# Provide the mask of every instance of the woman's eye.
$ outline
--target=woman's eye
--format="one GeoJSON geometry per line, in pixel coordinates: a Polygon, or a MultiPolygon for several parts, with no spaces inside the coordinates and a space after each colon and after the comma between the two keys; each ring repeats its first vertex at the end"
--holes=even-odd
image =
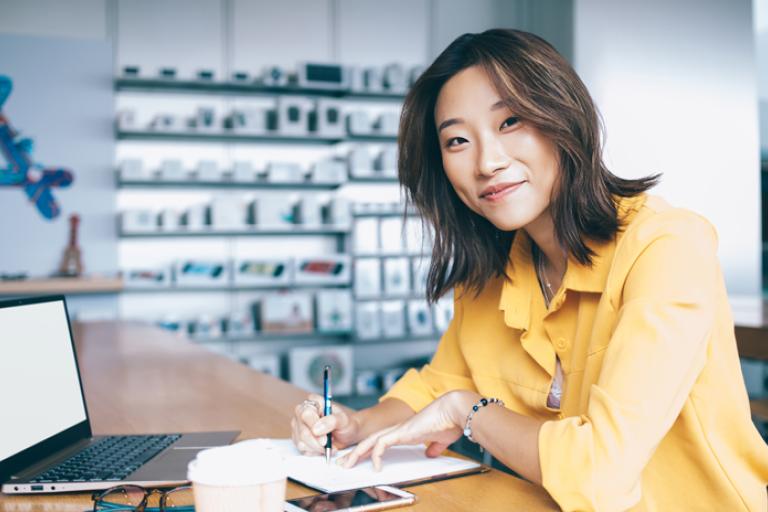
{"type": "Polygon", "coordinates": [[[446,142],[446,147],[454,147],[466,141],[467,140],[461,137],[455,137],[450,139],[446,142]]]}
{"type": "Polygon", "coordinates": [[[502,124],[500,128],[503,129],[513,126],[519,122],[519,118],[514,116],[507,118],[502,124]]]}

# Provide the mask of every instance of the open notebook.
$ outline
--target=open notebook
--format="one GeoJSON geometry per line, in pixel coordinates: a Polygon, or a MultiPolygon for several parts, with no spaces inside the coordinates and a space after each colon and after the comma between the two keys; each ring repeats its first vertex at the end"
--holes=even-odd
{"type": "MultiPolygon", "coordinates": [[[[383,456],[381,472],[375,471],[369,459],[352,468],[346,469],[334,463],[327,465],[323,456],[305,456],[300,454],[289,439],[273,439],[268,441],[284,456],[287,466],[289,478],[312,488],[325,492],[333,492],[378,485],[415,484],[424,480],[431,481],[484,471],[485,467],[476,462],[447,456],[429,458],[424,455],[424,445],[391,447],[383,456]]],[[[334,458],[342,455],[350,450],[342,450],[334,458]]]]}

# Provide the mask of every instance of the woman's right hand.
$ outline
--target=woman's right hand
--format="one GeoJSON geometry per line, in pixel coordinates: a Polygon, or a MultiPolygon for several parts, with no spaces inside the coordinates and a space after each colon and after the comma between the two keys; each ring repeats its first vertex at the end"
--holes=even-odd
{"type": "Polygon", "coordinates": [[[293,443],[303,455],[320,455],[324,454],[327,433],[331,432],[333,440],[333,450],[342,449],[358,441],[359,423],[341,407],[334,403],[332,409],[332,414],[325,417],[321,416],[323,397],[312,393],[305,401],[296,406],[291,422],[292,436],[293,443]]]}

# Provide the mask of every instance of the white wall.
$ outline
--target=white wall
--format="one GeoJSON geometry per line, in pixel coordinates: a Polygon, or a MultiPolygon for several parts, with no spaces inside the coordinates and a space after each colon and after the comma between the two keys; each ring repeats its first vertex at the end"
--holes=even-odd
{"type": "Polygon", "coordinates": [[[607,130],[607,153],[609,168],[622,177],[635,177],[658,172],[665,173],[657,192],[673,204],[692,209],[706,216],[717,228],[720,239],[719,253],[730,293],[759,293],[761,286],[760,253],[760,184],[757,97],[751,2],[747,0],[649,0],[642,2],[603,0],[576,0],[575,5],[575,62],[577,70],[592,93],[604,117],[607,130]]]}

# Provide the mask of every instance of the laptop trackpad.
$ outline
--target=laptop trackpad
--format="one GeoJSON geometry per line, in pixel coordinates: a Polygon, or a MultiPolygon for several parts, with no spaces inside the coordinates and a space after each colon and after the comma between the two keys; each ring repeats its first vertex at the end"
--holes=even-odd
{"type": "Polygon", "coordinates": [[[127,481],[187,481],[187,466],[189,462],[193,460],[201,449],[175,449],[171,448],[151,460],[126,478],[127,481]]]}

